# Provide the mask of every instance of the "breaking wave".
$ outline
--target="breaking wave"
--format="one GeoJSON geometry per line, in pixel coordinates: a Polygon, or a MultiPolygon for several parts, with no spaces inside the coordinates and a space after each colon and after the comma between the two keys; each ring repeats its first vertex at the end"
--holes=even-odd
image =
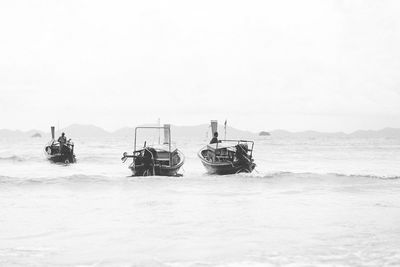
{"type": "Polygon", "coordinates": [[[376,179],[387,180],[391,180],[400,179],[400,175],[383,175],[361,174],[356,174],[334,173],[324,173],[302,172],[297,172],[279,171],[281,172],[261,173],[244,174],[244,176],[254,178],[282,178],[286,177],[301,178],[336,178],[363,178],[376,179]]]}
{"type": "Polygon", "coordinates": [[[27,160],[28,159],[18,156],[14,155],[12,156],[4,157],[0,157],[0,161],[13,161],[22,162],[27,160]]]}
{"type": "Polygon", "coordinates": [[[328,174],[333,175],[339,177],[359,178],[364,178],[381,179],[385,179],[383,180],[390,179],[400,179],[400,176],[394,175],[396,176],[390,176],[384,175],[380,176],[378,175],[374,175],[356,174],[348,174],[334,173],[330,173],[328,174]]]}
{"type": "Polygon", "coordinates": [[[118,178],[113,179],[113,177],[104,176],[100,175],[91,175],[75,174],[70,176],[50,177],[40,177],[34,178],[20,177],[0,176],[0,184],[12,184],[16,185],[33,184],[46,184],[79,183],[95,183],[112,182],[118,180],[118,178]]]}
{"type": "Polygon", "coordinates": [[[19,163],[30,162],[34,162],[43,161],[44,157],[45,156],[39,155],[26,156],[16,155],[12,155],[10,156],[0,156],[0,162],[4,162],[5,163],[10,162],[19,163]]]}
{"type": "MultiPolygon", "coordinates": [[[[194,180],[206,180],[210,178],[227,179],[231,179],[235,177],[241,179],[274,179],[289,178],[298,182],[316,179],[326,179],[326,180],[338,178],[357,179],[368,179],[391,180],[395,180],[400,179],[400,176],[387,176],[369,175],[353,174],[329,173],[324,174],[307,172],[300,173],[292,172],[277,172],[261,174],[262,173],[242,174],[221,176],[205,175],[207,174],[199,175],[187,175],[180,178],[173,177],[174,181],[178,179],[187,181],[194,180]]],[[[23,177],[0,176],[0,184],[26,185],[43,184],[53,184],[76,183],[87,183],[92,184],[121,182],[140,179],[146,180],[147,179],[167,179],[170,177],[141,177],[119,176],[92,175],[78,174],[74,174],[74,175],[54,177],[37,177],[33,178],[23,177]]]]}

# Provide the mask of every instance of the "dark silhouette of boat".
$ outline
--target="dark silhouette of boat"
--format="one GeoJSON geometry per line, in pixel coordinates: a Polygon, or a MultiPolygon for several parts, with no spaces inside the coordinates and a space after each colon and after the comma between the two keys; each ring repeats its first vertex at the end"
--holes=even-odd
{"type": "Polygon", "coordinates": [[[162,127],[136,127],[135,132],[134,151],[130,156],[125,152],[121,159],[124,163],[129,158],[133,159],[129,167],[132,172],[132,176],[179,176],[178,172],[183,165],[185,159],[183,153],[176,148],[172,148],[171,142],[170,125],[165,125],[162,127]],[[143,148],[137,149],[137,129],[152,129],[157,130],[164,129],[164,142],[165,143],[151,146],[146,146],[146,141],[143,148]]]}
{"type": "MultiPolygon", "coordinates": [[[[209,144],[204,147],[198,152],[198,156],[209,174],[215,174],[223,175],[227,174],[246,173],[251,173],[254,169],[256,165],[254,162],[253,155],[254,141],[242,140],[219,140],[217,143],[209,144]]],[[[211,124],[212,133],[217,132],[217,121],[212,121],[211,124]]]]}
{"type": "Polygon", "coordinates": [[[74,143],[69,139],[66,144],[64,144],[60,149],[60,143],[56,141],[55,140],[55,129],[52,125],[51,130],[52,139],[45,147],[45,152],[47,159],[54,163],[63,163],[67,164],[70,163],[74,163],[76,162],[76,158],[74,152],[74,143]]]}
{"type": "Polygon", "coordinates": [[[252,156],[252,153],[254,145],[254,141],[240,140],[221,140],[221,143],[210,144],[202,148],[198,153],[199,157],[206,169],[208,173],[213,174],[226,175],[224,174],[250,173],[254,170],[255,166],[254,160],[252,156]]]}

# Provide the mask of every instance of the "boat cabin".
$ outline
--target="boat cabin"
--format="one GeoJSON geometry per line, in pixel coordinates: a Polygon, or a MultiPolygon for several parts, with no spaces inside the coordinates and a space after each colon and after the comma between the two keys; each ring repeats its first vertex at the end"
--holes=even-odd
{"type": "Polygon", "coordinates": [[[164,127],[136,127],[135,131],[134,150],[132,155],[128,155],[126,152],[123,154],[122,161],[125,162],[127,158],[134,158],[129,168],[131,169],[134,176],[162,175],[165,176],[177,176],[180,168],[184,162],[184,156],[177,148],[173,147],[172,148],[170,130],[170,125],[164,125],[164,127]],[[161,144],[159,136],[159,145],[146,145],[146,141],[141,149],[137,149],[137,129],[149,129],[160,130],[164,129],[164,142],[161,144]]]}
{"type": "Polygon", "coordinates": [[[168,146],[153,146],[151,147],[147,147],[137,151],[135,151],[134,156],[135,154],[136,158],[141,159],[147,158],[152,161],[154,160],[154,164],[156,165],[165,166],[173,166],[179,163],[180,160],[178,150],[177,148],[171,148],[170,152],[168,146]]]}
{"type": "Polygon", "coordinates": [[[209,161],[214,163],[221,162],[233,162],[239,159],[238,158],[239,154],[243,155],[244,154],[251,158],[252,154],[252,149],[249,149],[247,143],[240,143],[242,142],[233,143],[230,141],[227,142],[217,143],[207,145],[207,149],[204,149],[201,153],[204,158],[209,161]]]}
{"type": "Polygon", "coordinates": [[[213,144],[208,144],[207,146],[207,150],[204,151],[205,153],[204,157],[210,161],[213,162],[229,161],[233,161],[235,156],[236,150],[235,146],[232,146],[232,144],[227,144],[215,143],[213,144]]]}

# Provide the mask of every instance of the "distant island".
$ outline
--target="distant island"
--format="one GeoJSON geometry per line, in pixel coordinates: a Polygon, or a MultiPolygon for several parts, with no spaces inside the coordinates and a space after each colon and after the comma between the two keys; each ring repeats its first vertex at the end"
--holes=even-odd
{"type": "Polygon", "coordinates": [[[39,133],[36,133],[31,136],[33,138],[40,138],[43,136],[39,133]]]}
{"type": "Polygon", "coordinates": [[[270,133],[265,131],[261,131],[259,134],[259,136],[270,136],[271,134],[270,133]]]}

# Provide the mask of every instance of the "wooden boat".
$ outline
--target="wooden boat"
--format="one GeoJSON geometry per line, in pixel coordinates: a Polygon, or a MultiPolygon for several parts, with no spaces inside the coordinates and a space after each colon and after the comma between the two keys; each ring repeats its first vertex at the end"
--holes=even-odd
{"type": "Polygon", "coordinates": [[[132,176],[179,176],[178,172],[183,165],[185,159],[183,153],[176,148],[172,148],[171,142],[170,125],[165,125],[162,127],[136,127],[135,132],[134,151],[130,156],[125,152],[121,159],[124,163],[129,158],[133,159],[129,167],[132,172],[132,176]],[[143,148],[137,149],[137,129],[152,129],[157,130],[164,129],[164,143],[152,146],[146,146],[146,141],[143,148]]]}
{"type": "Polygon", "coordinates": [[[221,140],[221,143],[209,144],[204,147],[198,152],[198,156],[202,162],[206,169],[208,173],[213,174],[226,175],[224,174],[250,173],[254,170],[255,166],[254,160],[252,156],[252,153],[254,145],[254,141],[240,140],[221,140]]]}
{"type": "MultiPolygon", "coordinates": [[[[204,147],[198,152],[198,156],[205,167],[208,173],[221,175],[228,174],[233,174],[245,172],[246,173],[251,173],[254,169],[256,165],[254,162],[253,155],[254,142],[246,140],[219,140],[217,143],[209,144],[204,147]]],[[[217,132],[218,122],[214,120],[211,123],[211,128],[213,136],[217,132]]],[[[225,137],[226,135],[226,121],[225,123],[225,137]]]]}
{"type": "Polygon", "coordinates": [[[74,143],[69,139],[66,144],[64,144],[60,149],[60,143],[56,141],[55,140],[55,128],[51,127],[52,140],[46,145],[44,149],[47,159],[55,163],[64,163],[66,164],[70,163],[74,163],[76,162],[76,158],[74,152],[74,143]]]}

